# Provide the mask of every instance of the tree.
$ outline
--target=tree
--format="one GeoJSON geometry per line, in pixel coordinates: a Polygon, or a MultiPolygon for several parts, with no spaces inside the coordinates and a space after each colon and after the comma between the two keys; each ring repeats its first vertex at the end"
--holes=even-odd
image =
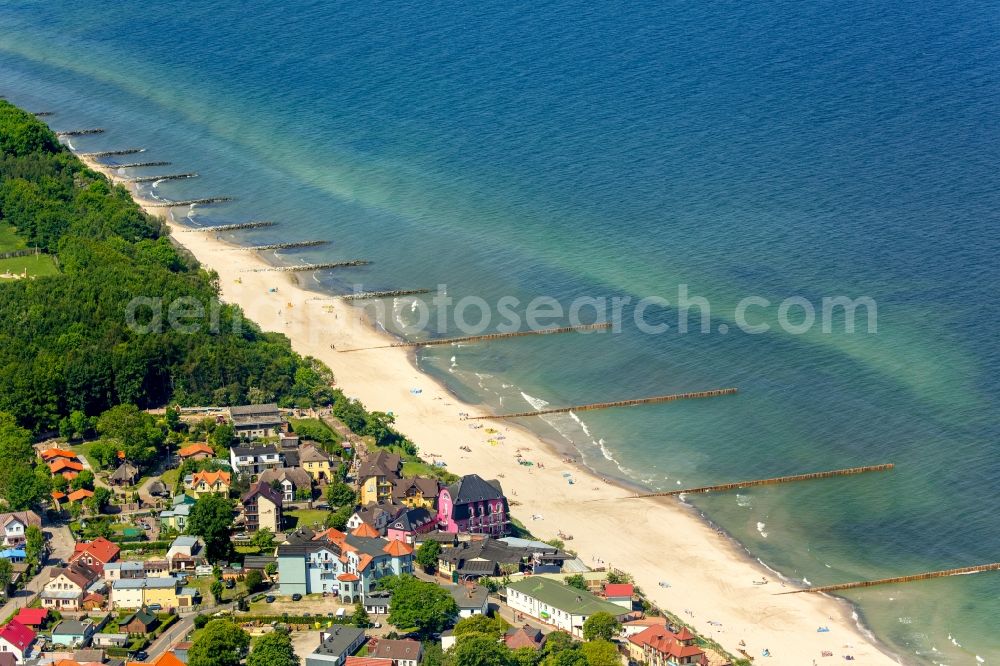
{"type": "Polygon", "coordinates": [[[564,631],[554,631],[547,635],[543,651],[543,655],[547,657],[568,650],[574,649],[577,644],[571,635],[564,631]]]}
{"type": "Polygon", "coordinates": [[[25,547],[26,559],[32,569],[37,571],[42,565],[41,559],[45,544],[44,534],[38,526],[30,525],[25,529],[25,547]]]}
{"type": "Polygon", "coordinates": [[[193,643],[188,653],[188,666],[239,666],[250,644],[250,637],[245,631],[229,620],[221,619],[216,619],[208,622],[193,643]]]}
{"type": "Polygon", "coordinates": [[[180,429],[181,423],[180,415],[179,411],[171,407],[166,408],[164,423],[171,432],[176,432],[180,429]]]}
{"type": "Polygon", "coordinates": [[[70,487],[74,490],[85,489],[92,490],[94,487],[94,482],[95,478],[93,472],[87,469],[83,469],[70,482],[70,487]]]}
{"type": "Polygon", "coordinates": [[[567,585],[583,591],[588,591],[588,588],[586,580],[582,574],[574,574],[566,577],[563,582],[567,585]]]}
{"type": "Polygon", "coordinates": [[[415,560],[427,573],[432,573],[437,569],[438,561],[438,557],[441,551],[441,546],[437,541],[431,540],[425,540],[417,550],[415,560]]]}
{"type": "Polygon", "coordinates": [[[516,666],[537,666],[541,656],[536,648],[527,647],[523,647],[511,651],[512,664],[516,666]]]}
{"type": "Polygon", "coordinates": [[[420,666],[442,666],[444,657],[444,654],[439,641],[433,641],[425,644],[424,651],[420,666]]]}
{"type": "Polygon", "coordinates": [[[370,618],[362,602],[358,601],[355,606],[355,609],[352,615],[351,622],[354,626],[361,628],[366,628],[371,626],[370,618]]]}
{"type": "Polygon", "coordinates": [[[106,411],[98,418],[97,429],[102,436],[111,440],[123,451],[128,459],[138,464],[146,463],[154,457],[158,447],[162,445],[165,437],[164,433],[156,423],[152,415],[142,411],[133,404],[120,404],[106,411]]]}
{"type": "Polygon", "coordinates": [[[598,640],[585,643],[580,648],[587,661],[588,666],[621,666],[621,659],[617,649],[614,644],[609,641],[603,640],[598,640]]]}
{"type": "Polygon", "coordinates": [[[10,584],[13,577],[13,566],[9,559],[4,558],[0,558],[0,595],[6,596],[10,584]]]}
{"type": "Polygon", "coordinates": [[[214,428],[209,437],[210,444],[218,451],[228,449],[231,444],[236,437],[235,430],[231,424],[222,424],[214,428]]]}
{"type": "Polygon", "coordinates": [[[214,600],[217,605],[222,602],[224,586],[222,581],[219,579],[214,579],[210,585],[210,592],[212,595],[214,600]]]}
{"type": "Polygon", "coordinates": [[[257,639],[246,661],[246,666],[299,666],[300,661],[294,650],[289,634],[284,631],[273,631],[257,639]]]}
{"type": "Polygon", "coordinates": [[[401,630],[413,630],[425,637],[443,630],[449,626],[458,613],[457,604],[449,592],[433,583],[421,581],[411,575],[383,577],[379,582],[379,588],[392,590],[392,601],[388,621],[401,630]]]}
{"type": "Polygon", "coordinates": [[[91,462],[97,465],[98,468],[103,469],[110,467],[117,459],[118,446],[110,440],[99,440],[92,444],[88,453],[88,457],[91,462]]]}
{"type": "Polygon", "coordinates": [[[354,513],[354,507],[350,505],[345,505],[336,511],[329,513],[325,521],[326,526],[342,531],[346,528],[347,522],[354,513]]]}
{"type": "Polygon", "coordinates": [[[631,576],[627,574],[614,571],[609,571],[606,577],[608,583],[615,584],[624,584],[632,582],[631,576]]]}
{"type": "Polygon", "coordinates": [[[113,495],[110,489],[103,487],[96,487],[94,490],[94,495],[86,500],[85,503],[92,516],[101,513],[104,507],[108,505],[113,495]]]}
{"type": "Polygon", "coordinates": [[[510,626],[504,619],[498,616],[492,618],[485,615],[477,614],[460,620],[455,626],[453,630],[456,636],[461,636],[474,633],[490,635],[498,639],[502,638],[510,626]]]}
{"type": "Polygon", "coordinates": [[[192,507],[190,511],[187,529],[189,533],[204,538],[208,559],[213,562],[223,559],[229,554],[231,548],[230,533],[233,522],[233,503],[227,498],[221,495],[211,494],[200,497],[192,507]]]}
{"type": "Polygon", "coordinates": [[[275,543],[274,535],[268,527],[262,527],[251,537],[251,545],[264,551],[272,549],[275,543]]]}
{"type": "Polygon", "coordinates": [[[617,618],[609,613],[604,611],[600,611],[587,618],[583,625],[583,633],[585,640],[589,641],[598,640],[610,641],[621,632],[621,625],[617,618]]]}
{"type": "Polygon", "coordinates": [[[259,570],[254,569],[247,573],[244,580],[248,592],[253,593],[263,586],[263,577],[259,570]]]}
{"type": "Polygon", "coordinates": [[[276,562],[269,562],[265,567],[265,572],[269,577],[273,577],[278,571],[278,566],[276,562]]]}
{"type": "Polygon", "coordinates": [[[446,652],[444,662],[445,666],[512,666],[511,651],[495,637],[483,634],[471,633],[460,638],[453,647],[446,652]]]}
{"type": "Polygon", "coordinates": [[[348,505],[354,506],[357,502],[357,494],[350,486],[345,483],[338,481],[327,486],[326,493],[326,498],[331,507],[340,507],[348,505]]]}

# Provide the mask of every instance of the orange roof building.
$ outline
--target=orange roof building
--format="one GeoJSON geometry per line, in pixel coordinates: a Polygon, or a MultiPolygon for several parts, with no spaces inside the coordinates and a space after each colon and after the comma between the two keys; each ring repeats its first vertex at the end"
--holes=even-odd
{"type": "Polygon", "coordinates": [[[198,442],[187,446],[180,449],[178,452],[179,458],[186,459],[192,458],[197,460],[200,456],[206,458],[215,456],[215,450],[206,443],[202,442],[198,442]]]}
{"type": "Polygon", "coordinates": [[[99,537],[89,542],[76,543],[73,554],[69,558],[70,563],[80,561],[102,572],[104,565],[118,560],[121,550],[118,545],[103,537],[99,537]]]}
{"type": "Polygon", "coordinates": [[[678,633],[671,632],[669,628],[662,626],[651,626],[639,633],[629,637],[628,645],[630,657],[634,660],[646,663],[667,663],[704,665],[708,663],[707,658],[703,650],[695,644],[696,637],[686,628],[681,628],[678,633]]]}
{"type": "Polygon", "coordinates": [[[142,662],[130,661],[126,662],[127,666],[185,666],[185,664],[175,655],[173,651],[168,651],[153,661],[147,662],[142,662]]]}
{"type": "Polygon", "coordinates": [[[70,503],[74,503],[80,501],[86,500],[94,495],[93,491],[82,488],[77,490],[70,493],[67,498],[70,503]]]}
{"type": "Polygon", "coordinates": [[[56,459],[61,458],[71,460],[77,460],[78,456],[73,452],[69,450],[60,449],[56,447],[42,451],[40,455],[45,462],[49,462],[56,459]]]}
{"type": "Polygon", "coordinates": [[[71,472],[72,473],[78,473],[84,469],[83,464],[74,459],[70,460],[63,458],[59,458],[49,463],[49,469],[52,474],[71,472]]]}

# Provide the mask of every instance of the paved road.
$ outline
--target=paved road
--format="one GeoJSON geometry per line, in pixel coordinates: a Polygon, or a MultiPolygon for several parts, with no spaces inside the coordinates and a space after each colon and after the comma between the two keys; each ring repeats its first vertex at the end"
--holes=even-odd
{"type": "Polygon", "coordinates": [[[43,530],[51,535],[49,542],[49,547],[51,551],[48,562],[32,580],[28,582],[25,589],[16,591],[0,610],[0,621],[7,618],[19,609],[28,605],[36,594],[40,592],[50,577],[51,571],[54,567],[65,563],[73,553],[75,542],[68,527],[64,525],[50,525],[43,525],[43,530]]]}
{"type": "MultiPolygon", "coordinates": [[[[199,613],[191,612],[183,616],[171,627],[157,638],[146,650],[149,656],[146,661],[151,662],[184,638],[193,628],[194,619],[199,613]]],[[[199,614],[209,615],[231,609],[235,605],[231,602],[222,605],[209,607],[203,606],[199,614]]]]}

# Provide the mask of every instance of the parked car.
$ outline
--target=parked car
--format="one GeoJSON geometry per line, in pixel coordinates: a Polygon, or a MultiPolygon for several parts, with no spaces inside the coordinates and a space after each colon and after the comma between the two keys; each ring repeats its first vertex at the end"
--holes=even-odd
{"type": "Polygon", "coordinates": [[[296,593],[291,596],[292,601],[297,602],[301,600],[302,599],[302,595],[298,593],[296,593]]]}
{"type": "Polygon", "coordinates": [[[139,651],[134,654],[134,658],[138,661],[142,662],[148,660],[148,653],[145,651],[139,651]]]}
{"type": "Polygon", "coordinates": [[[162,610],[162,606],[159,604],[155,603],[147,605],[147,610],[153,612],[158,612],[162,610]]]}
{"type": "Polygon", "coordinates": [[[224,583],[225,588],[227,589],[231,589],[235,588],[236,582],[232,579],[226,579],[224,583]]]}
{"type": "Polygon", "coordinates": [[[274,603],[276,599],[273,595],[269,595],[265,597],[265,602],[269,604],[274,603]]]}

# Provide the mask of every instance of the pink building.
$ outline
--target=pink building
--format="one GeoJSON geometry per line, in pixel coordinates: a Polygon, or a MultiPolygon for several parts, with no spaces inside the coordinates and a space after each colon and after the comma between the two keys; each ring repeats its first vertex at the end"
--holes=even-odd
{"type": "Polygon", "coordinates": [[[440,530],[451,533],[464,532],[486,534],[496,537],[506,535],[509,531],[509,506],[498,480],[486,481],[477,475],[473,474],[463,477],[456,483],[441,489],[438,500],[437,522],[440,530]]]}
{"type": "Polygon", "coordinates": [[[387,539],[401,541],[412,546],[416,534],[423,534],[435,530],[437,526],[436,515],[423,506],[406,510],[387,524],[387,539]]]}

